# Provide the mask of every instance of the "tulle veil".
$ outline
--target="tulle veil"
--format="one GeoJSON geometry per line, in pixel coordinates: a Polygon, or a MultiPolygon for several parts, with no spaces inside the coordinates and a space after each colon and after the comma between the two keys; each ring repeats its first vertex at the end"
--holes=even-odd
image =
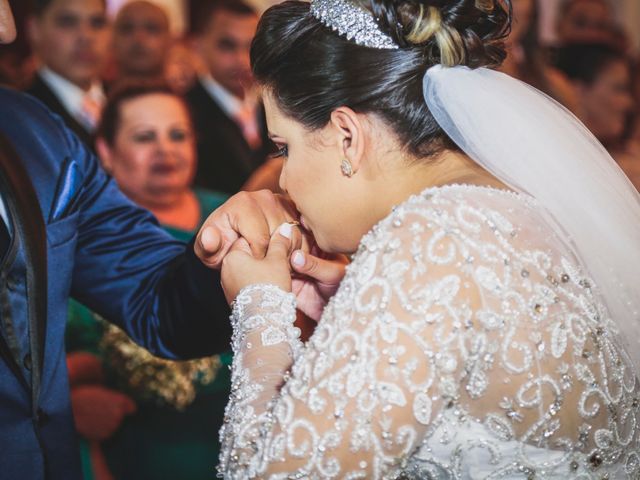
{"type": "Polygon", "coordinates": [[[438,123],[450,137],[468,156],[511,188],[532,195],[546,211],[556,232],[571,248],[595,284],[619,329],[638,372],[640,372],[640,195],[602,145],[575,116],[557,102],[533,87],[507,75],[487,68],[447,67],[436,65],[426,72],[423,83],[425,101],[438,123]]]}

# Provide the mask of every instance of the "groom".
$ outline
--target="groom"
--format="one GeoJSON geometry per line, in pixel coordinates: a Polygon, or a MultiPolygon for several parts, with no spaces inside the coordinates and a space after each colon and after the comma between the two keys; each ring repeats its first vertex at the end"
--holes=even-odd
{"type": "MultiPolygon", "coordinates": [[[[220,286],[218,271],[203,266],[217,267],[225,253],[240,236],[255,255],[263,255],[270,235],[280,223],[295,219],[295,213],[287,203],[268,193],[239,194],[211,216],[201,234],[187,247],[169,238],[150,215],[127,200],[100,168],[95,157],[61,122],[36,100],[14,91],[0,89],[0,477],[11,479],[79,479],[81,475],[70,406],[63,340],[69,294],[124,328],[133,339],[157,355],[172,358],[186,358],[207,355],[227,349],[229,340],[228,308],[220,286]]],[[[0,0],[0,44],[12,41],[16,32],[7,0],[0,0]]],[[[297,271],[324,272],[323,264],[311,259],[297,271]]]]}

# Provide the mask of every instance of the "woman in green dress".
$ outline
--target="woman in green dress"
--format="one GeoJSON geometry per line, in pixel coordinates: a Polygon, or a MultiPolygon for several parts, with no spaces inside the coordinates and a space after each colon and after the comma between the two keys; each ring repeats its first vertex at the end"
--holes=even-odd
{"type": "MultiPolygon", "coordinates": [[[[67,346],[74,415],[82,446],[86,478],[107,479],[175,479],[196,480],[213,478],[219,449],[218,434],[229,392],[228,368],[222,366],[231,362],[225,355],[191,361],[175,362],[158,359],[134,344],[116,327],[108,326],[80,304],[73,302],[70,306],[67,333],[67,346]]],[[[196,166],[195,138],[188,110],[181,97],[163,85],[137,85],[122,88],[114,93],[104,111],[96,142],[96,148],[103,164],[129,198],[152,212],[167,231],[179,240],[188,241],[211,212],[226,200],[225,194],[191,188],[196,166]]]]}

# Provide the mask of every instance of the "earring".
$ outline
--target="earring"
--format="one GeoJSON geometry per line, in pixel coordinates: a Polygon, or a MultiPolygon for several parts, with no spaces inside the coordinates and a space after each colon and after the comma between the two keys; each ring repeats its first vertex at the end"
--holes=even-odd
{"type": "Polygon", "coordinates": [[[341,168],[340,166],[343,175],[347,177],[352,177],[354,173],[353,170],[351,163],[347,159],[343,159],[341,163],[341,168]]]}

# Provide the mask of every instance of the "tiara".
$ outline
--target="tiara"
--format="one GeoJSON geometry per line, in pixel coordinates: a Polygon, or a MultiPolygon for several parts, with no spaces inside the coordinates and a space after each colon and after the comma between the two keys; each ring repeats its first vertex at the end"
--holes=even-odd
{"type": "Polygon", "coordinates": [[[383,32],[370,12],[357,6],[349,0],[312,0],[310,10],[311,14],[324,25],[341,35],[361,46],[379,49],[398,49],[399,47],[390,36],[383,32]]]}

